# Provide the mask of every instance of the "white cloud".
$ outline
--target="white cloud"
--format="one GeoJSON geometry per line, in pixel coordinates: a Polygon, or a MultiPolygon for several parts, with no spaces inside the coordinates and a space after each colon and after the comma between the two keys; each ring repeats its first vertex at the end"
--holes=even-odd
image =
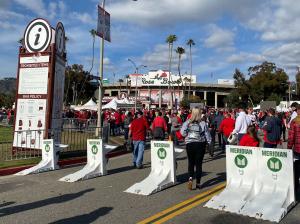
{"type": "Polygon", "coordinates": [[[241,0],[237,1],[227,0],[188,0],[190,1],[182,0],[152,0],[150,1],[139,1],[135,2],[131,1],[116,1],[113,3],[108,3],[107,6],[108,11],[118,20],[143,25],[175,25],[179,22],[191,22],[204,23],[209,21],[213,21],[228,13],[232,14],[237,17],[244,19],[252,16],[254,9],[262,2],[258,0],[241,0]]]}
{"type": "Polygon", "coordinates": [[[223,29],[215,25],[210,25],[209,30],[209,36],[204,41],[204,43],[205,47],[210,48],[214,48],[218,51],[230,51],[234,50],[234,41],[235,33],[229,30],[223,29]]]}
{"type": "Polygon", "coordinates": [[[13,0],[17,3],[23,7],[31,11],[40,16],[44,16],[48,14],[44,4],[43,0],[13,0]]]}
{"type": "Polygon", "coordinates": [[[267,60],[265,56],[258,54],[251,53],[245,52],[239,52],[241,53],[231,55],[225,60],[229,63],[235,64],[250,63],[260,63],[266,60],[267,60]]]}
{"type": "MultiPolygon", "coordinates": [[[[154,47],[153,51],[145,53],[146,54],[142,57],[142,61],[144,65],[145,64],[150,67],[160,67],[160,66],[164,67],[164,69],[168,68],[169,58],[169,54],[168,45],[166,44],[159,44],[154,47]]],[[[174,52],[173,54],[173,59],[174,57],[174,52]]]]}
{"type": "Polygon", "coordinates": [[[71,13],[70,17],[75,19],[79,21],[84,24],[96,25],[95,24],[95,19],[93,19],[91,15],[88,13],[84,13],[74,12],[72,13],[71,13]]]}
{"type": "Polygon", "coordinates": [[[258,13],[246,22],[247,26],[253,29],[261,32],[261,39],[265,41],[287,41],[300,40],[300,28],[299,30],[300,18],[299,16],[300,12],[300,6],[299,1],[291,0],[279,0],[277,1],[268,1],[264,7],[260,8],[258,13]]]}

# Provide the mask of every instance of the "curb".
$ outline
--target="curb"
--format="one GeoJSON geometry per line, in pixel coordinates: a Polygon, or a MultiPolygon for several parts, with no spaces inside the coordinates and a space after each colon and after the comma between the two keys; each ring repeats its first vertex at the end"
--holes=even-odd
{"type": "MultiPolygon", "coordinates": [[[[73,165],[81,165],[86,163],[87,162],[87,158],[85,157],[78,157],[80,158],[72,159],[67,159],[58,161],[58,166],[59,164],[60,168],[64,168],[73,165]]],[[[36,164],[31,164],[33,165],[28,165],[16,167],[0,169],[0,176],[4,176],[11,175],[26,169],[33,167],[36,164]]],[[[131,152],[123,150],[118,151],[112,152],[107,154],[107,158],[111,158],[120,156],[126,154],[131,153],[131,152]]]]}

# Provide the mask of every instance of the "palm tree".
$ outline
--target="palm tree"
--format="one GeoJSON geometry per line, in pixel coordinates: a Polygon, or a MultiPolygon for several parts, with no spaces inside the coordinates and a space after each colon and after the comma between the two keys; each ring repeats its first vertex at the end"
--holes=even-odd
{"type": "MultiPolygon", "coordinates": [[[[168,88],[170,93],[171,81],[171,64],[172,58],[173,44],[176,40],[177,42],[177,36],[173,34],[172,34],[168,36],[166,40],[166,43],[168,43],[169,49],[169,83],[168,88]]],[[[171,101],[170,104],[172,109],[173,107],[173,93],[171,93],[171,101]]]]}
{"type": "Polygon", "coordinates": [[[177,47],[177,49],[175,50],[178,55],[178,71],[180,78],[181,83],[182,81],[182,87],[183,85],[183,81],[181,76],[181,72],[180,67],[181,69],[180,65],[181,67],[181,58],[184,53],[185,55],[185,49],[182,47],[177,47]]]}
{"type": "Polygon", "coordinates": [[[186,44],[190,47],[190,53],[189,51],[190,55],[190,80],[189,87],[188,96],[188,100],[190,97],[191,86],[192,76],[192,46],[196,44],[195,43],[193,39],[189,39],[186,44]]]}

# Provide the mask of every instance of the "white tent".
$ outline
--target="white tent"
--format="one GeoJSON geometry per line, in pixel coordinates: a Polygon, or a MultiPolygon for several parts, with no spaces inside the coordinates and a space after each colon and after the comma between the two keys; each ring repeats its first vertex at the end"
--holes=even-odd
{"type": "Polygon", "coordinates": [[[131,105],[134,107],[134,102],[132,101],[130,101],[126,98],[119,100],[116,98],[113,99],[108,103],[101,108],[104,109],[112,109],[116,110],[118,108],[118,104],[122,104],[131,105]]]}
{"type": "Polygon", "coordinates": [[[114,99],[113,99],[108,103],[101,108],[104,109],[112,109],[116,110],[117,108],[117,102],[115,101],[117,101],[115,97],[114,99]]]}
{"type": "Polygon", "coordinates": [[[92,99],[92,97],[88,102],[83,105],[71,105],[71,109],[78,110],[92,110],[97,111],[97,105],[92,99]]]}

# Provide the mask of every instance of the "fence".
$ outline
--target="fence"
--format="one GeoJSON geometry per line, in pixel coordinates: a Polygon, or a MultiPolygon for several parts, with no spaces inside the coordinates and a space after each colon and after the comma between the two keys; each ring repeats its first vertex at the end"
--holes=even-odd
{"type": "MultiPolygon", "coordinates": [[[[8,160],[13,160],[26,159],[33,158],[41,156],[41,151],[39,146],[41,146],[40,137],[46,130],[14,131],[13,131],[11,127],[2,127],[0,130],[0,162],[8,160]],[[13,138],[14,134],[16,137],[16,141],[20,147],[13,147],[13,138]],[[34,144],[35,148],[32,148],[34,144]]],[[[86,155],[86,140],[89,139],[97,138],[96,134],[96,130],[100,131],[100,128],[96,126],[96,122],[82,123],[78,122],[74,120],[65,121],[62,128],[54,130],[48,130],[48,138],[60,139],[60,143],[68,145],[68,147],[62,151],[62,155],[69,154],[86,155]]],[[[109,125],[105,125],[102,129],[103,142],[108,142],[108,137],[110,132],[109,125]]]]}

